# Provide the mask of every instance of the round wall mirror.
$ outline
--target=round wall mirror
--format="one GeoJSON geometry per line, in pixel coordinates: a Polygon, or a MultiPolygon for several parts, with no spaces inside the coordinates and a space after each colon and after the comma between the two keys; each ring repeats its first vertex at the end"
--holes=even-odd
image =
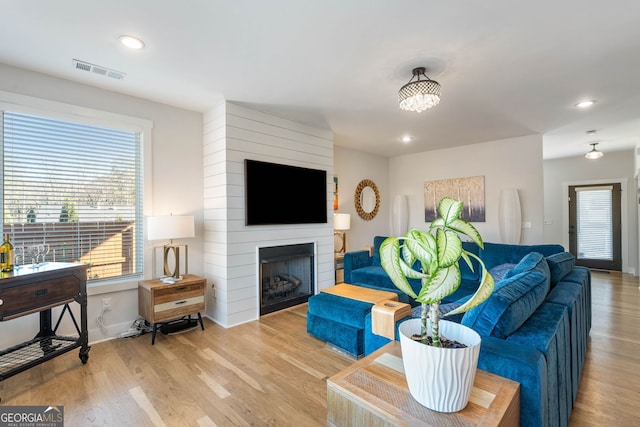
{"type": "Polygon", "coordinates": [[[357,187],[355,192],[354,201],[357,213],[363,220],[371,220],[376,216],[379,209],[380,201],[380,197],[378,189],[375,183],[369,179],[365,179],[360,182],[357,187]]]}

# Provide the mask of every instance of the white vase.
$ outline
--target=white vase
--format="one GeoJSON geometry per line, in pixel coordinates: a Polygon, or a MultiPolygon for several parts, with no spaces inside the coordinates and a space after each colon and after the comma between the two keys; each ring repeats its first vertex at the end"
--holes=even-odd
{"type": "Polygon", "coordinates": [[[408,209],[408,197],[405,195],[396,195],[393,202],[392,213],[392,236],[400,236],[406,234],[408,227],[409,212],[408,209]]]}
{"type": "Polygon", "coordinates": [[[521,216],[521,207],[519,195],[517,189],[512,188],[501,190],[499,198],[498,213],[500,237],[502,243],[513,244],[520,244],[522,220],[521,216]]]}
{"type": "MultiPolygon", "coordinates": [[[[421,319],[414,318],[404,321],[399,327],[401,348],[405,374],[410,392],[414,399],[427,408],[441,412],[456,412],[464,409],[468,402],[475,378],[480,348],[481,338],[475,331],[458,323],[442,320],[439,323],[440,336],[465,344],[467,348],[440,348],[420,343],[411,339],[412,334],[420,334],[421,319]]],[[[431,330],[430,323],[427,319],[428,334],[431,330]]]]}

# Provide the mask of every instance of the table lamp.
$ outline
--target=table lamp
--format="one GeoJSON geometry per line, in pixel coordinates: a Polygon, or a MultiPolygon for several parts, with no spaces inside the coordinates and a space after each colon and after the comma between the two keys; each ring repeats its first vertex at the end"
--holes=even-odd
{"type": "Polygon", "coordinates": [[[346,249],[346,235],[345,231],[350,229],[350,214],[346,214],[334,213],[334,236],[338,235],[341,240],[341,248],[334,253],[344,253],[346,249]]]}
{"type": "MultiPolygon", "coordinates": [[[[173,244],[173,239],[190,238],[195,237],[194,226],[194,216],[172,215],[154,216],[148,217],[148,221],[147,240],[164,240],[169,239],[171,243],[163,245],[164,269],[164,275],[172,278],[176,281],[182,279],[180,275],[179,246],[173,244]],[[169,263],[169,253],[173,251],[174,263],[174,269],[172,272],[169,263]]],[[[180,245],[185,247],[185,271],[188,271],[188,245],[180,245]]]]}

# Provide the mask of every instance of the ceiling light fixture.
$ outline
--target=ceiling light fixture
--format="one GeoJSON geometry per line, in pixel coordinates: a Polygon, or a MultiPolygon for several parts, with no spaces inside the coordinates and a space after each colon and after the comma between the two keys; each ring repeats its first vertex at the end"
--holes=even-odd
{"type": "Polygon", "coordinates": [[[440,96],[441,89],[440,84],[426,76],[426,67],[417,67],[412,70],[413,75],[409,82],[403,86],[399,91],[399,105],[400,109],[408,111],[415,111],[419,113],[435,106],[440,102],[441,94],[440,96]],[[424,76],[425,80],[420,80],[420,75],[424,76]],[[414,77],[417,80],[413,81],[414,77]]]}
{"type": "Polygon", "coordinates": [[[401,140],[403,141],[401,142],[408,143],[412,141],[412,138],[409,136],[403,136],[401,140]]]}
{"type": "Polygon", "coordinates": [[[578,108],[582,109],[590,107],[595,104],[596,101],[594,100],[584,100],[574,105],[578,108]]]}
{"type": "Polygon", "coordinates": [[[598,159],[604,156],[603,152],[599,151],[596,147],[599,143],[591,143],[589,144],[593,147],[591,151],[590,151],[585,154],[585,158],[592,160],[598,159]]]}
{"type": "Polygon", "coordinates": [[[119,39],[122,44],[127,47],[133,49],[140,49],[144,47],[145,45],[143,41],[135,37],[127,35],[122,35],[119,39]]]}

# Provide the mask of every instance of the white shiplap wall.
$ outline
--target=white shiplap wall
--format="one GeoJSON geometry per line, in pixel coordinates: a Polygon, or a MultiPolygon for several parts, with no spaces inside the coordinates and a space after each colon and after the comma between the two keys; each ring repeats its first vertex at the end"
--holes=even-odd
{"type": "MultiPolygon", "coordinates": [[[[210,286],[207,291],[206,314],[222,326],[229,327],[257,319],[259,315],[257,247],[312,242],[316,244],[316,291],[334,284],[333,232],[332,225],[333,157],[333,135],[330,130],[318,129],[228,102],[224,102],[204,115],[204,215],[205,225],[204,248],[204,268],[210,286]],[[323,170],[327,170],[327,224],[263,226],[245,226],[244,209],[244,159],[251,159],[323,170]]],[[[295,194],[283,194],[279,189],[273,188],[273,207],[295,208],[295,194]]]]}

